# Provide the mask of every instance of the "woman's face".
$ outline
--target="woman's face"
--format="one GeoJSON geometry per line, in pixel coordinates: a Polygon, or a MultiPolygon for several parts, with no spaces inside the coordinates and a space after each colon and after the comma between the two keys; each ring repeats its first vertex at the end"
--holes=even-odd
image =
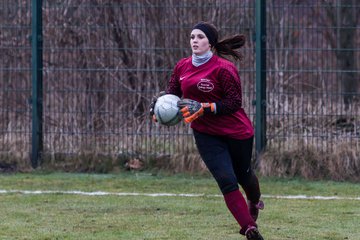
{"type": "Polygon", "coordinates": [[[192,51],[192,53],[198,55],[202,55],[211,49],[211,44],[210,46],[209,41],[204,32],[198,29],[193,29],[190,36],[190,44],[192,51]]]}

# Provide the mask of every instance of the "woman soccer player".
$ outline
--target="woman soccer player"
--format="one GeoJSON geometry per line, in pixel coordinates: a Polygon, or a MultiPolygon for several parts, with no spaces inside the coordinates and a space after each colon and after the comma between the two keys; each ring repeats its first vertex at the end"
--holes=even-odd
{"type": "MultiPolygon", "coordinates": [[[[260,198],[260,189],[258,180],[251,166],[254,133],[252,125],[242,106],[242,94],[240,78],[236,66],[222,56],[230,56],[237,60],[241,60],[241,55],[236,50],[242,47],[245,43],[245,36],[237,35],[219,41],[217,29],[211,24],[206,22],[200,22],[193,27],[190,36],[190,44],[192,51],[192,56],[180,60],[176,65],[170,79],[166,92],[184,98],[177,103],[186,123],[191,123],[196,144],[200,154],[207,167],[215,179],[224,197],[226,205],[240,226],[240,234],[245,235],[247,239],[256,240],[263,240],[256,223],[259,209],[263,209],[264,205],[260,198]],[[247,202],[239,190],[239,183],[245,193],[247,202]]],[[[154,116],[153,111],[154,101],[150,107],[150,114],[154,116]]]]}

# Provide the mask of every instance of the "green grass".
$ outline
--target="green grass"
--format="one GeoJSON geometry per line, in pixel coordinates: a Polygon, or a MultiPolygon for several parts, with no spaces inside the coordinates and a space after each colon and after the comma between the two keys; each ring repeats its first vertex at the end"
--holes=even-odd
{"type": "MultiPolygon", "coordinates": [[[[243,239],[238,233],[239,228],[228,211],[221,197],[208,196],[220,193],[213,179],[209,177],[183,175],[169,176],[162,174],[155,175],[150,173],[126,173],[102,175],[96,174],[33,173],[29,174],[0,175],[0,189],[35,190],[68,190],[151,193],[205,193],[204,197],[159,197],[137,196],[86,196],[66,194],[53,194],[27,195],[16,193],[0,193],[0,239],[106,239],[157,239],[184,240],[191,239],[222,240],[243,239]]],[[[295,239],[304,240],[356,240],[360,239],[360,215],[359,200],[300,200],[264,198],[266,209],[262,211],[258,223],[265,240],[295,239]]],[[[260,178],[263,195],[292,195],[360,197],[360,184],[343,183],[326,181],[312,182],[296,179],[260,178]]]]}

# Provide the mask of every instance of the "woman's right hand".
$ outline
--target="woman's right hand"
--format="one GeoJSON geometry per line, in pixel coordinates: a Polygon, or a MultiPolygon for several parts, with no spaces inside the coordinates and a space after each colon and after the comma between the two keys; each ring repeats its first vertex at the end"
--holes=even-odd
{"type": "Polygon", "coordinates": [[[149,110],[150,116],[154,122],[158,122],[157,121],[156,117],[154,113],[154,109],[157,99],[162,96],[166,94],[166,92],[164,91],[162,91],[157,94],[158,95],[153,96],[152,101],[149,106],[149,110]]]}

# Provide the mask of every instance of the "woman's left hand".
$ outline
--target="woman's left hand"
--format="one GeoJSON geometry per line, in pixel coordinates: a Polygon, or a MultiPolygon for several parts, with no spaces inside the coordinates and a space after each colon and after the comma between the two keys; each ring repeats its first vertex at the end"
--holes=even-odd
{"type": "Polygon", "coordinates": [[[200,103],[194,100],[188,99],[181,99],[177,104],[184,119],[185,124],[186,123],[190,123],[206,113],[210,112],[211,113],[215,113],[215,103],[200,103]]]}

